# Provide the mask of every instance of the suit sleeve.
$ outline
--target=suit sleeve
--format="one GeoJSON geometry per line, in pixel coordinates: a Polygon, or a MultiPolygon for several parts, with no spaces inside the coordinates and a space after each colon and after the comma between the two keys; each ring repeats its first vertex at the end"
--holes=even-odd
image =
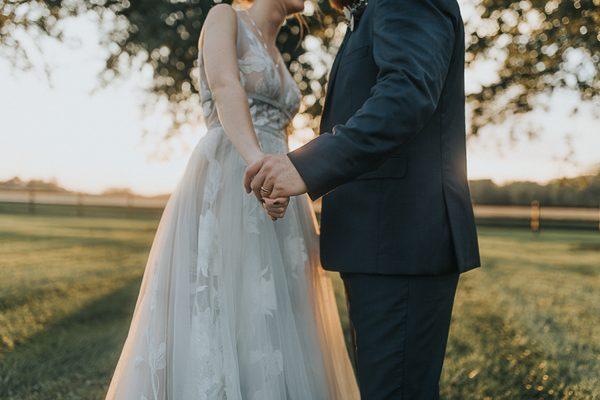
{"type": "Polygon", "coordinates": [[[407,139],[421,130],[435,111],[439,100],[453,51],[455,36],[452,17],[442,10],[436,0],[375,0],[374,9],[372,54],[379,71],[376,83],[371,90],[370,96],[356,113],[344,124],[334,126],[332,133],[324,133],[302,147],[288,154],[290,159],[306,183],[310,197],[316,199],[337,187],[365,173],[375,169],[391,155],[398,152],[407,139]]]}

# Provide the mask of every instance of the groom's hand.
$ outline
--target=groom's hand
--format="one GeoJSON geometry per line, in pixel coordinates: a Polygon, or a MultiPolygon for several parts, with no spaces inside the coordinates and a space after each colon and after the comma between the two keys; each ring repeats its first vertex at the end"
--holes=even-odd
{"type": "Polygon", "coordinates": [[[253,192],[259,200],[266,198],[273,199],[298,195],[306,193],[307,189],[306,185],[287,155],[274,155],[270,154],[248,166],[245,173],[244,184],[247,193],[253,192]]]}

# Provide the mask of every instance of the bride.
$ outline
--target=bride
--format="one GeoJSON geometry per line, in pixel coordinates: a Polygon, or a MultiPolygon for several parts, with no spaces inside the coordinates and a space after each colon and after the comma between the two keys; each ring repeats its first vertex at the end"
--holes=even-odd
{"type": "Polygon", "coordinates": [[[319,264],[317,230],[313,211],[306,197],[268,201],[262,206],[256,198],[245,193],[242,182],[245,168],[266,153],[287,153],[286,128],[299,107],[300,93],[275,46],[275,38],[286,17],[303,10],[303,0],[256,0],[248,10],[238,11],[227,5],[216,5],[207,17],[199,42],[200,91],[204,116],[208,130],[195,149],[182,178],[166,206],[149,257],[128,336],[107,394],[107,399],[130,400],[314,400],[326,399],[353,400],[360,398],[344,342],[331,283],[319,264]]]}

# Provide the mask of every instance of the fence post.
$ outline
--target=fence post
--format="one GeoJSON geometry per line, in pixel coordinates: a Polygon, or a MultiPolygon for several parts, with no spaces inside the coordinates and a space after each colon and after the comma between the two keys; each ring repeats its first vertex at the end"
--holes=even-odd
{"type": "Polygon", "coordinates": [[[35,190],[30,188],[29,193],[28,206],[28,210],[30,214],[34,214],[35,212],[35,190]]]}
{"type": "Polygon", "coordinates": [[[130,218],[132,214],[133,203],[133,199],[131,193],[126,193],[126,206],[127,214],[130,218]]]}
{"type": "Polygon", "coordinates": [[[78,192],[77,195],[77,216],[82,217],[83,215],[83,194],[80,192],[78,192]]]}
{"type": "Polygon", "coordinates": [[[531,202],[530,228],[533,233],[539,233],[540,229],[540,219],[541,215],[540,210],[540,205],[539,201],[535,200],[531,202]]]}

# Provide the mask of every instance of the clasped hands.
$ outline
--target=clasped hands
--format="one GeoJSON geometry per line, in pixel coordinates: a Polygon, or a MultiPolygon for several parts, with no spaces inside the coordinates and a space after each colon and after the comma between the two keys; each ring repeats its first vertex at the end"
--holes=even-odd
{"type": "Polygon", "coordinates": [[[247,193],[253,192],[256,197],[261,203],[272,220],[284,217],[291,196],[299,195],[307,192],[307,188],[302,178],[286,154],[267,154],[253,162],[247,167],[244,178],[244,186],[247,193]]]}

